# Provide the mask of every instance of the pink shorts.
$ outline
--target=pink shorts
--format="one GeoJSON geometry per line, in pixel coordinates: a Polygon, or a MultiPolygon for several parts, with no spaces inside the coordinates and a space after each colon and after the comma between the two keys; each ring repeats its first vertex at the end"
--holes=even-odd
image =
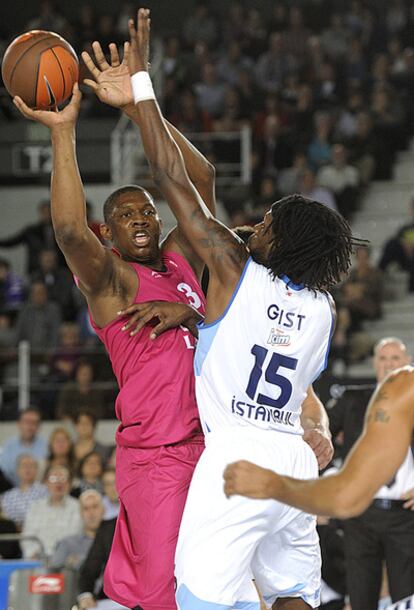
{"type": "Polygon", "coordinates": [[[116,458],[117,485],[120,501],[120,510],[111,551],[104,575],[104,590],[108,597],[130,608],[138,606],[145,610],[176,610],[174,579],[174,557],[180,523],[193,471],[204,448],[202,441],[183,443],[151,449],[142,449],[118,446],[116,458]]]}

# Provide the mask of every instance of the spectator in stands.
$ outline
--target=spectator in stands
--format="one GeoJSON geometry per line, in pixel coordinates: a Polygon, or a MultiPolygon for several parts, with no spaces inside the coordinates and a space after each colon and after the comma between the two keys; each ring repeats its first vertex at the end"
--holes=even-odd
{"type": "Polygon", "coordinates": [[[8,260],[0,258],[0,312],[14,312],[20,310],[25,298],[23,280],[18,275],[12,271],[8,260]]]}
{"type": "Polygon", "coordinates": [[[239,76],[241,71],[251,72],[253,69],[253,61],[242,53],[241,42],[237,40],[230,41],[230,43],[224,55],[218,60],[217,67],[217,72],[220,79],[224,82],[232,86],[237,86],[239,82],[239,76]]]}
{"type": "Polygon", "coordinates": [[[213,46],[218,36],[218,26],[217,21],[212,13],[208,2],[202,0],[197,3],[196,11],[192,11],[188,18],[185,21],[183,25],[183,37],[189,48],[193,49],[196,43],[200,41],[205,42],[209,47],[213,46]]]}
{"type": "Polygon", "coordinates": [[[17,342],[25,340],[30,342],[32,350],[36,350],[43,355],[50,349],[56,347],[58,343],[58,336],[61,319],[61,313],[58,305],[54,302],[48,301],[47,289],[45,284],[41,282],[34,282],[30,288],[29,301],[23,307],[19,313],[16,324],[17,342]]]}
{"type": "Polygon", "coordinates": [[[338,315],[337,332],[347,340],[349,352],[348,359],[354,361],[367,356],[372,344],[370,339],[363,328],[364,321],[377,319],[381,317],[382,310],[383,290],[382,273],[375,268],[370,259],[370,248],[357,248],[355,263],[347,279],[343,284],[336,296],[338,305],[338,315]]]}
{"type": "Polygon", "coordinates": [[[102,480],[102,476],[104,468],[104,461],[101,454],[96,451],[92,451],[81,459],[78,468],[78,478],[75,482],[71,492],[72,497],[79,497],[81,493],[89,489],[93,489],[102,494],[103,490],[102,480]]]}
{"type": "Polygon", "coordinates": [[[380,259],[379,268],[384,272],[390,264],[394,262],[398,264],[401,268],[409,273],[408,289],[410,293],[414,293],[414,193],[411,197],[410,207],[411,207],[412,220],[399,229],[395,236],[390,239],[386,242],[380,259]]]}
{"type": "Polygon", "coordinates": [[[331,127],[331,118],[327,113],[319,112],[314,117],[314,130],[309,143],[307,151],[308,161],[311,168],[316,171],[321,167],[328,164],[331,158],[331,145],[330,141],[331,127]]]}
{"type": "Polygon", "coordinates": [[[299,150],[294,156],[292,166],[281,170],[278,175],[277,180],[277,187],[282,195],[286,195],[295,193],[299,191],[303,173],[307,168],[307,157],[304,152],[299,150]]]}
{"type": "Polygon", "coordinates": [[[60,381],[64,382],[73,379],[77,364],[81,356],[80,343],[79,328],[76,323],[66,322],[59,327],[59,345],[51,357],[50,370],[54,380],[60,381]]]}
{"type": "Polygon", "coordinates": [[[47,453],[47,442],[39,433],[41,418],[39,410],[33,407],[29,408],[19,413],[19,418],[17,423],[18,431],[18,435],[7,440],[3,446],[0,458],[0,467],[5,476],[16,486],[19,482],[17,468],[17,460],[20,455],[25,454],[29,454],[40,460],[45,460],[47,453]]]}
{"type": "Polygon", "coordinates": [[[59,267],[56,251],[49,248],[49,250],[42,250],[39,255],[39,269],[31,274],[30,283],[41,282],[46,286],[49,300],[58,303],[64,320],[73,320],[75,316],[75,312],[73,295],[74,284],[72,276],[67,268],[59,267]]]}
{"type": "Polygon", "coordinates": [[[39,268],[39,256],[41,251],[45,249],[52,249],[57,252],[59,264],[65,266],[65,262],[62,254],[58,249],[54,236],[51,218],[50,203],[47,201],[41,201],[38,206],[39,219],[37,223],[26,226],[13,236],[0,239],[0,248],[8,248],[20,245],[25,245],[27,252],[27,260],[26,267],[29,274],[33,272],[39,268]]]}
{"type": "Polygon", "coordinates": [[[74,450],[75,458],[78,463],[87,455],[92,452],[100,454],[104,462],[106,461],[109,456],[109,448],[96,440],[95,436],[97,420],[93,413],[87,410],[79,410],[79,411],[74,418],[76,435],[76,439],[74,445],[74,450]]]}
{"type": "Polygon", "coordinates": [[[274,32],[269,36],[268,50],[259,57],[255,70],[257,82],[262,90],[269,92],[277,92],[281,87],[284,80],[289,73],[297,68],[297,64],[293,57],[285,50],[283,35],[279,32],[274,32]]]}
{"type": "Polygon", "coordinates": [[[115,468],[111,466],[106,468],[102,476],[102,481],[104,493],[103,499],[104,511],[105,509],[103,520],[109,520],[117,517],[119,512],[119,499],[116,484],[116,479],[115,468]]]}
{"type": "MultiPolygon", "coordinates": [[[[414,514],[401,498],[406,498],[406,492],[411,491],[411,499],[414,494],[414,458],[410,448],[404,461],[393,479],[379,490],[369,508],[361,515],[344,522],[346,563],[348,586],[352,610],[377,610],[382,577],[382,563],[386,562],[390,592],[393,602],[412,594],[414,589],[414,514]]],[[[359,388],[354,386],[348,390],[329,412],[331,430],[334,437],[340,432],[344,432],[344,458],[362,431],[366,409],[374,388],[359,388]]],[[[377,384],[381,382],[390,372],[411,363],[412,359],[404,343],[398,338],[388,337],[379,341],[374,348],[374,367],[377,384]]]]}
{"type": "Polygon", "coordinates": [[[102,521],[104,510],[101,493],[91,489],[83,492],[79,498],[79,504],[80,514],[82,521],[82,532],[68,536],[59,541],[49,563],[50,570],[61,570],[65,568],[73,569],[77,571],[81,566],[86,558],[94,540],[98,529],[102,521]]]}
{"type": "Polygon", "coordinates": [[[102,587],[102,576],[110,553],[117,519],[116,518],[102,521],[88,554],[80,570],[78,604],[79,610],[85,610],[91,608],[95,608],[99,610],[101,600],[105,600],[105,610],[129,610],[114,602],[110,603],[105,594],[102,587]]]}
{"type": "Polygon", "coordinates": [[[216,67],[214,63],[210,62],[203,65],[202,70],[202,76],[200,81],[195,86],[195,90],[198,100],[198,104],[202,111],[207,112],[211,117],[216,118],[220,116],[223,111],[225,98],[226,88],[225,84],[219,80],[216,67]]]}
{"type": "MultiPolygon", "coordinates": [[[[23,529],[23,535],[37,537],[42,544],[45,555],[50,558],[54,552],[58,542],[68,535],[78,534],[83,530],[78,501],[69,495],[71,484],[71,477],[69,469],[64,466],[51,465],[46,471],[45,480],[48,492],[48,496],[32,503],[27,513],[23,529]]],[[[41,557],[42,550],[36,542],[27,540],[21,543],[24,557],[30,559],[41,557]]]]}
{"type": "Polygon", "coordinates": [[[297,6],[291,6],[288,19],[288,27],[284,32],[284,47],[287,53],[297,58],[299,67],[304,64],[307,50],[309,35],[310,35],[309,31],[304,24],[303,14],[301,8],[297,6]]]}
{"type": "Polygon", "coordinates": [[[47,30],[60,33],[67,27],[67,22],[64,16],[60,14],[53,0],[41,0],[41,1],[37,10],[37,16],[29,21],[24,29],[29,30],[36,29],[47,30]]]}
{"type": "Polygon", "coordinates": [[[49,437],[49,451],[47,461],[48,467],[53,466],[65,466],[73,474],[75,467],[75,463],[73,445],[72,439],[68,431],[63,426],[59,426],[54,428],[49,437]]]}
{"type": "Polygon", "coordinates": [[[339,63],[343,61],[347,53],[350,34],[344,25],[343,15],[339,13],[334,12],[330,17],[329,27],[323,30],[321,40],[322,48],[329,61],[335,63],[339,63]]]}
{"type": "Polygon", "coordinates": [[[299,193],[306,197],[317,201],[325,205],[329,208],[337,211],[337,208],[334,196],[328,189],[318,185],[316,179],[315,173],[309,168],[303,171],[299,189],[299,193]]]}
{"type": "Polygon", "coordinates": [[[276,177],[279,169],[290,167],[293,155],[293,151],[288,138],[284,135],[280,124],[280,120],[277,115],[272,114],[267,116],[265,120],[263,138],[256,144],[256,159],[254,163],[256,176],[260,177],[264,175],[276,177]]]}
{"type": "Polygon", "coordinates": [[[37,480],[39,472],[39,464],[37,459],[30,454],[21,454],[17,460],[17,476],[19,481],[19,485],[7,491],[2,495],[1,502],[1,508],[4,515],[15,523],[19,531],[21,530],[28,510],[33,501],[43,498],[47,495],[47,488],[37,480]]]}
{"type": "Polygon", "coordinates": [[[346,144],[349,151],[349,160],[352,165],[356,167],[359,173],[361,187],[367,186],[374,176],[376,168],[376,163],[378,148],[378,142],[373,130],[373,125],[370,113],[362,111],[357,114],[356,119],[355,131],[354,135],[346,140],[346,144]]]}
{"type": "Polygon", "coordinates": [[[335,144],[332,149],[332,158],[331,163],[320,169],[317,176],[318,183],[333,192],[339,210],[346,218],[350,218],[356,207],[358,194],[359,180],[358,170],[354,167],[347,163],[347,151],[344,145],[340,144],[335,144]]]}
{"type": "Polygon", "coordinates": [[[93,386],[94,375],[94,371],[92,363],[85,359],[80,359],[76,365],[74,381],[67,382],[63,387],[59,395],[56,414],[57,419],[69,418],[74,419],[77,417],[77,413],[83,411],[88,411],[96,420],[102,417],[104,409],[104,400],[102,391],[93,386]]]}

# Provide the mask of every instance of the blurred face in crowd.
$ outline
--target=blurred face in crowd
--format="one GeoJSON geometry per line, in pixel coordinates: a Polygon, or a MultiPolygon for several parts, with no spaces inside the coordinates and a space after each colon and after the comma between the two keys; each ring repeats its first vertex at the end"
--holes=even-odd
{"type": "Polygon", "coordinates": [[[69,493],[71,484],[70,477],[68,469],[62,466],[55,466],[50,469],[46,479],[46,484],[49,494],[50,500],[53,502],[59,502],[69,493]]]}
{"type": "Polygon", "coordinates": [[[75,377],[77,382],[81,385],[88,385],[92,382],[93,378],[93,370],[90,365],[85,363],[86,364],[79,365],[76,371],[75,377]]]}
{"type": "Polygon", "coordinates": [[[31,485],[35,482],[38,472],[38,465],[37,461],[33,456],[29,455],[23,455],[18,459],[17,474],[18,478],[21,485],[31,485]]]}
{"type": "Polygon", "coordinates": [[[67,347],[73,347],[79,345],[79,329],[77,325],[72,323],[64,323],[60,328],[60,333],[61,345],[67,347]]]}
{"type": "Polygon", "coordinates": [[[102,481],[105,495],[107,496],[112,503],[118,502],[118,493],[116,487],[116,477],[114,471],[108,471],[103,474],[102,481]]]}
{"type": "Polygon", "coordinates": [[[403,366],[410,364],[411,358],[407,351],[406,347],[401,341],[390,339],[379,343],[375,350],[374,357],[374,367],[378,383],[379,383],[391,372],[403,366]]]}
{"type": "Polygon", "coordinates": [[[18,422],[18,427],[20,435],[20,439],[24,442],[28,443],[33,441],[39,429],[40,423],[40,418],[39,414],[34,411],[28,411],[22,413],[18,422]]]}
{"type": "Polygon", "coordinates": [[[46,273],[50,272],[56,269],[57,264],[56,253],[52,250],[45,250],[40,253],[40,265],[43,271],[46,273]]]}
{"type": "Polygon", "coordinates": [[[53,457],[58,458],[66,457],[69,455],[72,443],[69,434],[62,430],[58,430],[53,436],[50,444],[53,457]]]}
{"type": "Polygon", "coordinates": [[[76,422],[76,432],[79,439],[89,439],[93,437],[94,433],[94,421],[89,415],[85,414],[81,414],[78,418],[76,422]]]}
{"type": "Polygon", "coordinates": [[[95,481],[101,477],[103,468],[102,460],[99,454],[95,453],[91,453],[84,461],[82,467],[81,475],[85,480],[90,481],[95,481]]]}
{"type": "Polygon", "coordinates": [[[103,518],[104,509],[101,497],[99,493],[93,490],[89,490],[82,493],[79,499],[81,516],[84,524],[85,530],[92,532],[96,532],[103,518]]]}
{"type": "Polygon", "coordinates": [[[45,305],[47,301],[47,291],[46,287],[43,283],[37,282],[32,284],[30,292],[30,299],[32,303],[36,306],[40,307],[45,305]]]}

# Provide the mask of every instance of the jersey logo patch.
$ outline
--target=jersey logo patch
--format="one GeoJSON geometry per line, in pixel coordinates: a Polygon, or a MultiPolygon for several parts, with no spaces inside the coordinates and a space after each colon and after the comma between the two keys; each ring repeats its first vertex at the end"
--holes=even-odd
{"type": "Polygon", "coordinates": [[[274,346],[286,347],[290,345],[291,341],[291,335],[285,335],[283,331],[279,329],[272,328],[269,337],[267,341],[268,344],[274,346]]]}

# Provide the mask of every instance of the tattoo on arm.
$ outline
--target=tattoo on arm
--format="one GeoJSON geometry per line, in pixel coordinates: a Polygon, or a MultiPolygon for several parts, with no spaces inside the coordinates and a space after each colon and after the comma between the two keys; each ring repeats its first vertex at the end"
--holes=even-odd
{"type": "Polygon", "coordinates": [[[243,263],[247,258],[247,251],[242,242],[231,232],[225,227],[220,225],[217,221],[206,218],[206,217],[201,209],[197,209],[192,212],[191,217],[192,222],[198,226],[204,234],[198,241],[200,247],[210,250],[214,259],[218,262],[225,258],[230,259],[237,264],[243,263]]]}
{"type": "Polygon", "coordinates": [[[390,419],[390,417],[385,409],[377,408],[376,410],[369,415],[367,420],[368,422],[381,423],[388,423],[390,419]]]}

